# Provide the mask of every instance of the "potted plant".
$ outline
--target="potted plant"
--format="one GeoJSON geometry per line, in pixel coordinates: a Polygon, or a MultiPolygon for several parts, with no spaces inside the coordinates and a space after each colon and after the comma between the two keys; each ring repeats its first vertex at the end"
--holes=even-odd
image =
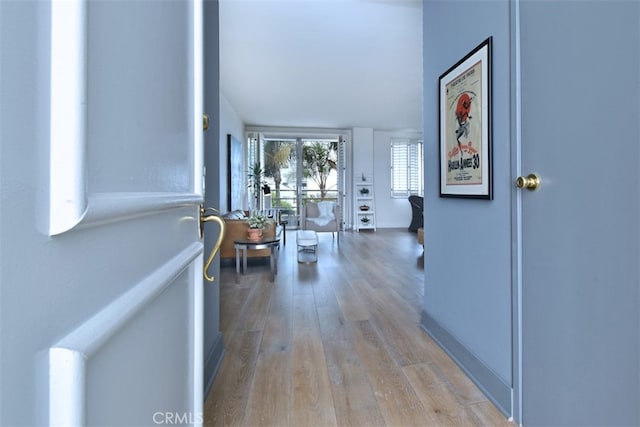
{"type": "Polygon", "coordinates": [[[248,232],[248,240],[259,240],[262,236],[262,232],[266,225],[268,220],[265,216],[255,213],[249,217],[248,222],[249,227],[248,232]]]}
{"type": "Polygon", "coordinates": [[[264,171],[259,162],[256,162],[249,170],[248,176],[249,180],[249,185],[253,198],[254,204],[253,209],[259,209],[260,195],[263,183],[264,171]]]}

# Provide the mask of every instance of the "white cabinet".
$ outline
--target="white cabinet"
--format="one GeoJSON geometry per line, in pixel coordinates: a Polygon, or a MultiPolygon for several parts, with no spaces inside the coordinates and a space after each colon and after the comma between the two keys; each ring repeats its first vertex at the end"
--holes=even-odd
{"type": "Polygon", "coordinates": [[[366,178],[366,180],[357,182],[355,185],[355,225],[356,231],[365,230],[375,230],[376,228],[374,191],[373,178],[366,178]]]}

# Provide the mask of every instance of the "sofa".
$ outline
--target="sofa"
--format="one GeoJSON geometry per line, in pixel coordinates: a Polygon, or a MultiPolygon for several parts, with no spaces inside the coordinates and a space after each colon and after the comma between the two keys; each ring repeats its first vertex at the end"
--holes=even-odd
{"type": "MultiPolygon", "coordinates": [[[[248,227],[248,212],[235,211],[226,214],[222,216],[225,223],[226,231],[219,252],[221,259],[235,259],[236,255],[234,245],[234,240],[246,239],[248,227]]],[[[276,226],[275,221],[269,219],[269,226],[263,230],[263,235],[272,237],[277,234],[281,233],[279,226],[276,226]]],[[[270,248],[258,250],[251,250],[247,251],[247,258],[264,257],[270,257],[270,248]]]]}

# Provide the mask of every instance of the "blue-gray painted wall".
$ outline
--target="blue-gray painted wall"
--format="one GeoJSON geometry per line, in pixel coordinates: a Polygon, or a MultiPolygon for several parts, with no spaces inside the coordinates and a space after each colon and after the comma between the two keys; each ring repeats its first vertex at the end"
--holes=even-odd
{"type": "Polygon", "coordinates": [[[486,378],[484,386],[490,394],[504,396],[498,404],[505,411],[510,413],[510,389],[512,384],[511,249],[511,215],[510,68],[510,10],[508,1],[439,1],[425,0],[423,10],[424,19],[423,36],[424,85],[425,217],[425,260],[425,285],[423,325],[456,359],[472,361],[463,364],[476,379],[486,378]],[[439,76],[489,36],[493,38],[492,142],[494,200],[439,198],[438,99],[439,76]]]}
{"type": "MultiPolygon", "coordinates": [[[[582,107],[598,112],[588,117],[590,127],[601,123],[614,129],[602,138],[603,147],[626,147],[602,154],[603,164],[577,172],[575,187],[585,196],[602,186],[603,180],[590,184],[604,173],[611,182],[611,168],[621,175],[620,187],[604,193],[621,208],[595,219],[601,246],[615,249],[600,258],[609,267],[620,264],[620,268],[598,280],[609,288],[604,292],[579,279],[592,272],[584,269],[570,279],[570,297],[560,301],[523,301],[529,308],[550,307],[557,314],[552,322],[545,322],[544,312],[532,314],[522,337],[537,346],[523,349],[523,360],[529,363],[521,381],[527,385],[520,397],[517,355],[518,346],[512,344],[512,301],[519,301],[512,293],[512,246],[517,243],[512,233],[513,162],[515,142],[510,140],[510,126],[517,114],[510,104],[512,98],[514,53],[514,0],[472,1],[425,0],[423,9],[425,184],[425,287],[422,325],[446,349],[506,414],[514,411],[515,419],[533,425],[640,425],[640,351],[638,329],[640,324],[638,266],[638,209],[640,196],[637,164],[638,152],[640,81],[640,8],[635,0],[614,3],[617,11],[628,10],[627,16],[608,15],[610,8],[606,1],[584,2],[590,6],[575,13],[581,2],[566,1],[563,8],[546,8],[558,2],[528,1],[520,16],[526,17],[521,36],[527,49],[523,62],[523,83],[541,61],[554,62],[545,72],[558,73],[574,90],[589,90],[590,79],[611,77],[611,92],[625,91],[628,101],[623,96],[607,110],[602,97],[575,105],[579,118],[582,107]],[[441,199],[438,187],[438,76],[488,36],[493,36],[493,132],[494,201],[441,199]],[[578,27],[619,35],[618,42],[580,43],[580,51],[572,40],[585,33],[574,30],[578,27]],[[593,63],[589,72],[576,75],[576,65],[593,63]],[[535,340],[534,332],[544,337],[566,335],[562,340],[535,340]],[[537,49],[541,34],[552,49],[537,49]],[[508,392],[514,392],[515,402],[509,402],[508,392]],[[566,59],[566,52],[577,58],[575,62],[566,59]],[[619,137],[618,128],[626,135],[623,143],[619,137]],[[592,71],[612,68],[610,74],[592,71]],[[623,116],[628,126],[617,124],[623,116]],[[629,189],[621,200],[621,188],[629,189]],[[619,249],[610,242],[618,239],[619,249]]],[[[553,104],[559,111],[553,122],[563,122],[564,107],[553,104]]],[[[559,259],[576,259],[569,254],[549,249],[559,259]]],[[[562,207],[572,213],[581,208],[567,203],[562,207]]],[[[589,163],[599,154],[590,154],[589,163]]]]}
{"type": "MultiPolygon", "coordinates": [[[[216,165],[220,164],[219,136],[220,132],[219,73],[219,12],[217,0],[206,0],[204,4],[204,47],[205,52],[204,75],[204,110],[210,117],[210,129],[205,132],[204,145],[205,164],[208,168],[205,178],[205,206],[219,208],[222,204],[221,197],[227,197],[220,194],[220,173],[216,165]]],[[[219,283],[204,282],[204,373],[205,399],[215,377],[224,353],[222,335],[220,328],[220,300],[219,283]]],[[[217,234],[216,224],[208,223],[205,228],[205,261],[214,245],[217,234]]],[[[219,276],[219,259],[216,259],[211,271],[216,281],[219,276]]]]}

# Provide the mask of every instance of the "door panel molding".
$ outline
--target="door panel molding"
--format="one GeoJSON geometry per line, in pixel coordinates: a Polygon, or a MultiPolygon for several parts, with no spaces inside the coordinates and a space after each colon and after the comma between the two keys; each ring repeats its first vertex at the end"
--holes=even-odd
{"type": "MultiPolygon", "coordinates": [[[[59,341],[49,349],[49,425],[84,425],[86,420],[86,400],[87,394],[86,385],[87,363],[113,337],[121,330],[138,314],[148,307],[188,268],[195,262],[194,269],[196,275],[201,273],[200,255],[203,251],[203,245],[199,242],[194,242],[138,283],[124,294],[59,341]]],[[[203,293],[201,289],[187,291],[191,299],[191,306],[194,338],[191,344],[194,359],[201,354],[201,339],[196,336],[201,333],[201,307],[203,303],[203,293]]],[[[202,378],[202,364],[194,360],[195,378],[202,378]]],[[[202,388],[195,386],[193,393],[202,388]]]]}
{"type": "Polygon", "coordinates": [[[86,214],[78,225],[78,228],[86,228],[135,218],[147,215],[153,215],[165,210],[191,206],[197,206],[203,203],[202,195],[191,193],[142,193],[132,192],[130,193],[102,193],[90,196],[86,214]]]}
{"type": "Polygon", "coordinates": [[[64,2],[60,1],[51,3],[51,61],[50,126],[50,168],[49,177],[50,182],[49,205],[50,216],[48,235],[57,235],[75,227],[86,213],[87,207],[86,153],[87,145],[87,0],[79,0],[72,2],[64,2]]]}
{"type": "MultiPolygon", "coordinates": [[[[88,113],[89,93],[88,86],[90,65],[88,56],[89,42],[89,7],[88,0],[56,1],[51,3],[50,114],[49,144],[48,199],[49,214],[43,232],[51,236],[59,235],[77,228],[115,222],[154,213],[158,210],[202,204],[204,191],[203,184],[203,62],[202,55],[193,55],[188,72],[191,97],[188,103],[187,117],[191,116],[185,135],[174,136],[177,140],[164,143],[170,146],[178,143],[186,136],[193,144],[191,156],[186,162],[191,162],[192,176],[187,179],[188,185],[171,189],[168,181],[159,180],[157,191],[141,192],[118,192],[120,185],[102,192],[92,192],[90,188],[91,176],[90,164],[89,125],[91,118],[88,113]]],[[[192,21],[189,44],[189,52],[202,52],[202,36],[203,11],[201,1],[190,2],[189,11],[192,21]]],[[[144,153],[137,153],[140,158],[136,164],[142,165],[146,160],[144,153]]],[[[172,170],[166,171],[169,176],[172,170]]]]}
{"type": "Polygon", "coordinates": [[[87,200],[82,206],[78,206],[77,215],[62,214],[58,211],[51,210],[50,221],[52,227],[49,231],[50,236],[59,235],[77,229],[89,228],[132,219],[147,215],[153,215],[165,210],[191,206],[197,206],[203,203],[203,195],[194,193],[168,193],[122,192],[124,193],[100,193],[82,198],[87,200]],[[57,227],[53,227],[54,223],[57,227]]]}

